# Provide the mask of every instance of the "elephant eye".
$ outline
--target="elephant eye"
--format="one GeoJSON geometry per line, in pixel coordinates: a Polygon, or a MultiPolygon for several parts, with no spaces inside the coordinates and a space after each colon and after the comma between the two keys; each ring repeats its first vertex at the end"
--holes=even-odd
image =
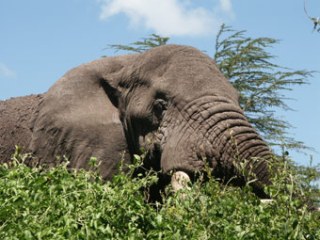
{"type": "Polygon", "coordinates": [[[155,100],[153,108],[154,110],[154,112],[157,118],[162,118],[160,117],[164,114],[163,113],[167,108],[167,102],[165,100],[161,99],[156,99],[158,100],[155,100]]]}

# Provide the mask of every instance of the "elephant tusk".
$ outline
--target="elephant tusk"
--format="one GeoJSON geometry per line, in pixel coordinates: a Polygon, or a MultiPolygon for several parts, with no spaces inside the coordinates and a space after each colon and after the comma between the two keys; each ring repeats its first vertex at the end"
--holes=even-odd
{"type": "Polygon", "coordinates": [[[178,171],[174,173],[171,178],[171,184],[174,192],[177,192],[178,190],[185,189],[190,189],[189,185],[187,184],[191,182],[189,175],[186,173],[182,171],[178,171]]]}

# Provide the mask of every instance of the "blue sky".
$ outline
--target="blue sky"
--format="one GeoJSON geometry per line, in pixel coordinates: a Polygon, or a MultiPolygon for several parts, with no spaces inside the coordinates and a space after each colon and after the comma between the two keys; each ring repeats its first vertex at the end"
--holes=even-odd
{"type": "MultiPolygon", "coordinates": [[[[105,49],[110,44],[120,43],[125,44],[133,42],[153,33],[170,36],[170,43],[190,45],[205,51],[208,55],[213,56],[216,33],[221,23],[225,23],[237,30],[247,30],[249,36],[256,37],[270,37],[279,39],[280,43],[270,50],[276,57],[275,62],[279,64],[296,70],[301,69],[320,71],[320,33],[312,32],[312,24],[303,11],[303,0],[266,0],[262,1],[244,0],[239,1],[231,0],[96,0],[30,0],[26,1],[18,0],[0,0],[0,99],[6,99],[12,97],[44,92],[60,77],[68,70],[78,65],[95,59],[105,55],[110,56],[115,54],[113,50],[105,49]]],[[[287,103],[296,111],[290,112],[279,111],[278,115],[289,121],[295,128],[291,132],[292,136],[303,141],[309,146],[314,148],[318,152],[311,152],[315,163],[320,163],[320,73],[316,73],[309,80],[311,84],[296,88],[291,92],[287,93],[288,98],[295,98],[287,103]]],[[[320,16],[320,2],[316,0],[307,0],[307,7],[309,14],[316,17],[320,16]]],[[[298,163],[304,164],[308,163],[309,157],[296,153],[290,153],[298,163]]]]}

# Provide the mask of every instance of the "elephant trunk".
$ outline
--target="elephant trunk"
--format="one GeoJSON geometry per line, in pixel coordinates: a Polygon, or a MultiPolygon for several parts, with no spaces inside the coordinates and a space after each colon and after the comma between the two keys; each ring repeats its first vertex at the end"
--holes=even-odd
{"type": "Polygon", "coordinates": [[[252,173],[258,181],[254,185],[270,184],[269,177],[268,161],[272,155],[269,148],[249,123],[237,103],[227,97],[213,96],[207,96],[188,103],[180,111],[180,116],[173,125],[181,127],[175,127],[164,141],[166,146],[163,151],[161,164],[164,170],[174,170],[184,171],[188,173],[202,170],[207,161],[212,168],[214,175],[223,180],[228,181],[235,176],[239,176],[238,180],[243,183],[249,180],[248,177],[252,173]],[[176,124],[177,120],[180,124],[176,124]]]}
{"type": "Polygon", "coordinates": [[[238,174],[248,174],[252,173],[260,182],[269,183],[269,173],[267,161],[271,156],[270,149],[257,133],[248,121],[239,106],[235,104],[231,101],[220,97],[218,101],[220,104],[213,104],[209,107],[204,106],[208,104],[199,104],[202,106],[200,111],[202,116],[206,119],[205,139],[207,139],[213,148],[217,149],[212,156],[211,164],[215,167],[219,165],[226,170],[223,175],[238,174]]]}
{"type": "Polygon", "coordinates": [[[209,110],[210,113],[208,131],[207,129],[205,139],[207,139],[213,148],[217,149],[211,157],[211,163],[213,167],[222,166],[224,176],[231,177],[230,174],[243,175],[252,175],[258,179],[261,183],[269,183],[269,177],[268,161],[272,155],[268,146],[257,133],[245,117],[240,108],[229,102],[223,102],[218,107],[214,107],[209,110]],[[220,112],[222,108],[224,111],[220,112]]]}

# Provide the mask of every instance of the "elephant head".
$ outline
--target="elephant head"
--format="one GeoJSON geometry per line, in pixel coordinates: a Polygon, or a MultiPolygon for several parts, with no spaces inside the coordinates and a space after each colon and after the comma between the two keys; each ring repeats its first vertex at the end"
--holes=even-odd
{"type": "Polygon", "coordinates": [[[105,179],[111,177],[123,152],[127,162],[143,147],[148,153],[145,164],[161,170],[165,174],[174,171],[181,171],[190,175],[203,170],[206,165],[210,166],[215,176],[227,180],[236,175],[241,175],[237,167],[240,162],[248,161],[252,172],[256,175],[260,183],[269,183],[268,159],[271,155],[269,148],[248,122],[238,104],[238,93],[218,69],[213,60],[201,52],[191,47],[171,45],[154,48],[142,54],[103,58],[76,68],[68,72],[46,92],[33,120],[33,132],[30,148],[41,162],[54,163],[55,157],[65,155],[69,158],[71,167],[79,168],[86,167],[90,157],[95,156],[101,161],[100,172],[105,179]]]}

